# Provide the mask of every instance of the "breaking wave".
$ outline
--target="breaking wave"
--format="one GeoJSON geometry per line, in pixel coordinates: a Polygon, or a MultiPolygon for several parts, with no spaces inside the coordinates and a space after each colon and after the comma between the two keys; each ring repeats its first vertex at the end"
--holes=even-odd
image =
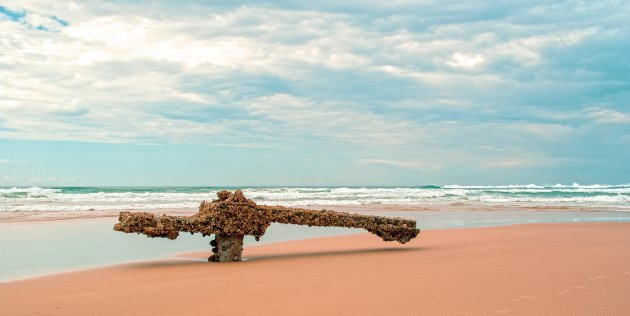
{"type": "Polygon", "coordinates": [[[196,208],[200,201],[215,199],[217,191],[224,189],[243,189],[246,195],[261,204],[276,204],[289,206],[390,204],[405,205],[447,205],[455,203],[499,205],[504,204],[516,204],[524,206],[565,206],[616,207],[620,209],[630,209],[630,184],[622,185],[582,185],[574,183],[570,185],[539,185],[535,184],[487,186],[471,185],[429,185],[410,187],[223,187],[70,187],[47,188],[35,187],[22,188],[18,187],[0,188],[0,212],[23,211],[61,211],[168,209],[196,208]]]}

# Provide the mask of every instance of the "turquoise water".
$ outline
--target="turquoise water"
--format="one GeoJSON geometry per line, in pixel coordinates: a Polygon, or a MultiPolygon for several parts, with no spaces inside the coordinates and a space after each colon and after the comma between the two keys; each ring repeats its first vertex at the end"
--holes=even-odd
{"type": "Polygon", "coordinates": [[[619,210],[630,210],[630,185],[580,185],[575,183],[570,185],[521,185],[487,186],[432,185],[412,187],[62,187],[42,188],[38,187],[22,188],[0,188],[0,212],[41,211],[67,211],[169,209],[197,208],[200,201],[215,199],[217,191],[225,189],[243,189],[246,196],[261,204],[275,204],[289,206],[330,205],[370,205],[374,204],[419,205],[502,205],[532,207],[590,207],[613,208],[619,210]]]}
{"type": "MultiPolygon", "coordinates": [[[[210,252],[209,239],[196,235],[182,234],[177,240],[149,239],[142,235],[118,233],[112,230],[116,218],[89,219],[37,222],[0,223],[0,281],[4,281],[40,275],[142,260],[168,258],[180,253],[199,251],[210,252]]],[[[389,216],[398,216],[417,220],[420,229],[457,228],[495,226],[523,223],[594,222],[630,222],[630,212],[502,211],[441,211],[405,212],[390,211],[386,212],[361,212],[367,214],[389,216]]],[[[315,237],[331,236],[364,232],[356,229],[309,227],[290,225],[272,224],[261,239],[261,243],[266,243],[315,237]]],[[[257,243],[252,238],[245,238],[246,246],[257,243]]]]}

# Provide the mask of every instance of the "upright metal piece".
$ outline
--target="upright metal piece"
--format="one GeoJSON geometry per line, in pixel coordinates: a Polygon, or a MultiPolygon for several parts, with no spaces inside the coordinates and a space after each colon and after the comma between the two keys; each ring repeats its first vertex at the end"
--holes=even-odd
{"type": "Polygon", "coordinates": [[[244,236],[238,236],[216,235],[215,239],[211,243],[213,255],[211,255],[208,259],[209,262],[221,262],[242,261],[243,241],[244,236]]]}

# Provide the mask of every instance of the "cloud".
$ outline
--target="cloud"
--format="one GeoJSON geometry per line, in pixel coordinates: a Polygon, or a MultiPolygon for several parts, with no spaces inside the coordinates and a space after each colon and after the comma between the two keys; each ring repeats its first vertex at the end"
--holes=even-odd
{"type": "Polygon", "coordinates": [[[430,169],[435,170],[440,169],[441,166],[439,164],[414,161],[403,161],[383,159],[361,159],[357,161],[361,164],[367,164],[378,165],[393,166],[402,168],[417,169],[430,169]]]}
{"type": "Polygon", "coordinates": [[[452,55],[452,60],[448,63],[455,67],[463,67],[470,68],[480,64],[484,62],[484,57],[479,54],[469,55],[457,52],[452,55]]]}
{"type": "Polygon", "coordinates": [[[571,136],[575,132],[574,128],[564,125],[559,124],[539,123],[531,123],[515,122],[517,123],[511,124],[511,128],[515,129],[516,131],[520,131],[539,137],[540,139],[551,140],[562,140],[567,138],[571,136]]]}
{"type": "Polygon", "coordinates": [[[592,119],[596,122],[602,124],[630,124],[630,113],[623,112],[610,109],[599,108],[586,109],[586,116],[592,119]]]}
{"type": "Polygon", "coordinates": [[[482,165],[484,168],[491,169],[504,169],[527,168],[538,167],[557,166],[561,164],[565,164],[572,161],[571,159],[561,158],[540,157],[530,154],[526,154],[522,156],[512,156],[492,158],[484,161],[482,165]]]}
{"type": "Polygon", "coordinates": [[[305,135],[338,139],[349,141],[364,143],[395,144],[407,142],[418,136],[414,134],[415,127],[411,122],[383,118],[368,111],[361,111],[360,107],[355,108],[351,103],[346,105],[331,101],[315,102],[311,100],[298,98],[284,94],[274,94],[274,95],[262,97],[252,101],[248,106],[250,115],[261,117],[273,124],[273,130],[275,134],[285,133],[285,135],[305,135]]]}
{"type": "MultiPolygon", "coordinates": [[[[624,139],[628,120],[627,106],[629,30],[623,26],[630,16],[629,6],[613,1],[575,3],[570,1],[480,2],[469,4],[458,1],[415,1],[332,3],[254,2],[245,1],[217,4],[195,1],[153,3],[149,6],[123,1],[118,2],[36,1],[7,1],[0,13],[0,139],[57,140],[143,144],[189,143],[246,148],[319,148],[344,152],[348,161],[362,161],[360,157],[381,157],[384,150],[392,157],[419,157],[418,153],[433,152],[447,162],[452,157],[471,158],[479,166],[486,160],[481,146],[513,148],[519,152],[540,153],[541,160],[563,157],[563,150],[583,150],[573,154],[590,156],[586,139],[607,149],[600,159],[621,159],[617,144],[588,138],[594,134],[606,139],[624,139]]],[[[395,167],[432,169],[430,165],[386,159],[368,158],[364,163],[395,167]]],[[[505,165],[521,165],[517,156],[505,165]]]]}
{"type": "Polygon", "coordinates": [[[0,164],[24,164],[28,163],[28,161],[20,160],[12,160],[8,159],[4,158],[6,159],[0,159],[0,164]]]}

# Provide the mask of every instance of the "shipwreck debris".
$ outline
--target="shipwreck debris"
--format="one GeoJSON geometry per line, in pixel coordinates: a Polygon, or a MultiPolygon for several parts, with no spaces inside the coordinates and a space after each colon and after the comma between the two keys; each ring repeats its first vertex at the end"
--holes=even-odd
{"type": "Polygon", "coordinates": [[[416,228],[416,221],[407,219],[355,214],[325,210],[310,210],[277,206],[269,206],[259,205],[244,196],[240,189],[234,192],[222,191],[217,193],[218,199],[209,202],[205,200],[201,203],[197,214],[190,216],[177,216],[157,215],[145,212],[120,212],[119,217],[119,223],[115,224],[114,230],[127,233],[137,233],[144,234],[150,237],[162,237],[170,239],[176,239],[180,232],[200,233],[204,236],[214,234],[215,238],[211,243],[213,253],[208,260],[218,262],[241,261],[243,246],[243,236],[248,235],[254,236],[257,240],[261,237],[272,222],[290,224],[313,226],[332,226],[364,229],[380,237],[385,241],[397,241],[404,244],[418,235],[420,230],[416,228]]]}

